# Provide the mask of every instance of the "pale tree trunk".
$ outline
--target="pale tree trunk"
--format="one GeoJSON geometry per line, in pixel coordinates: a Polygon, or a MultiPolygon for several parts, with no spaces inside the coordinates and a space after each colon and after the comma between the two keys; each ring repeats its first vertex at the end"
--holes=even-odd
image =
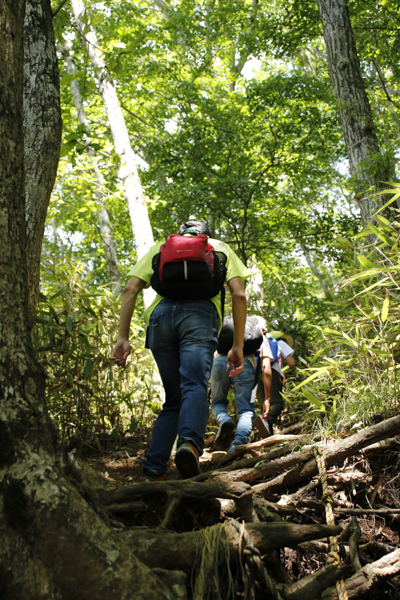
{"type": "Polygon", "coordinates": [[[313,259],[311,252],[307,250],[303,245],[302,250],[304,254],[307,263],[310,269],[315,276],[318,280],[325,295],[328,300],[332,300],[332,295],[329,289],[325,279],[323,275],[316,266],[313,259]]]}
{"type": "MultiPolygon", "coordinates": [[[[122,160],[119,175],[124,187],[130,215],[133,235],[139,260],[154,243],[152,231],[145,199],[135,161],[135,156],[131,146],[128,132],[113,80],[106,66],[101,54],[94,29],[84,23],[85,8],[81,0],[71,0],[71,4],[78,30],[86,46],[91,61],[97,73],[100,93],[106,109],[116,151],[122,160]]],[[[144,290],[144,301],[146,307],[150,304],[155,295],[152,289],[144,290]]]]}
{"type": "Polygon", "coordinates": [[[40,264],[44,227],[52,188],[56,177],[62,128],[60,105],[58,66],[54,43],[51,6],[49,0],[27,0],[26,7],[24,34],[24,142],[25,168],[26,224],[28,268],[28,303],[29,325],[31,329],[35,323],[36,309],[39,292],[40,264]]]}
{"type": "MultiPolygon", "coordinates": [[[[0,340],[0,597],[5,600],[117,600],[158,598],[171,600],[175,597],[154,572],[139,562],[128,547],[118,539],[118,535],[87,503],[74,485],[65,475],[55,453],[55,445],[44,403],[44,373],[34,356],[28,324],[28,267],[25,213],[23,112],[23,66],[24,0],[0,0],[0,56],[2,63],[0,74],[0,221],[0,340]]],[[[50,191],[48,179],[43,183],[49,195],[50,191]]],[[[43,158],[36,152],[37,161],[43,158]]],[[[45,34],[45,29],[40,27],[41,34],[45,34]]]]}
{"type": "MultiPolygon", "coordinates": [[[[78,82],[75,78],[70,84],[71,91],[78,117],[79,123],[85,125],[87,136],[84,141],[87,146],[87,152],[91,159],[93,165],[92,170],[95,180],[95,191],[97,207],[97,212],[100,229],[106,264],[108,279],[111,284],[111,288],[114,294],[118,295],[122,293],[121,277],[108,213],[104,196],[105,181],[97,163],[97,159],[94,151],[90,147],[90,129],[84,108],[78,82]]],[[[75,65],[67,50],[60,45],[59,48],[63,56],[67,72],[72,75],[76,75],[76,70],[75,65]]]]}
{"type": "Polygon", "coordinates": [[[388,200],[383,198],[379,203],[368,198],[373,192],[385,187],[384,183],[393,179],[394,169],[387,156],[382,156],[379,145],[368,98],[364,87],[359,59],[357,53],[346,0],[317,0],[321,18],[326,46],[329,74],[337,104],[340,122],[350,163],[350,172],[356,183],[356,197],[360,208],[361,218],[364,226],[370,221],[374,212],[388,200]]]}

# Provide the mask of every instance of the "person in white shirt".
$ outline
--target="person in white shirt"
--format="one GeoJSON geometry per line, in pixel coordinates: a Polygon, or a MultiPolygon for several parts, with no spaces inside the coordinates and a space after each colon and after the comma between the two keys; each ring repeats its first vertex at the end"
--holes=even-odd
{"type": "Polygon", "coordinates": [[[275,331],[268,334],[266,330],[263,332],[265,337],[260,352],[260,359],[262,362],[262,377],[263,385],[261,391],[264,392],[263,415],[257,415],[254,421],[255,426],[263,438],[267,437],[273,434],[273,426],[284,407],[282,393],[284,375],[282,369],[283,359],[290,368],[294,368],[296,364],[293,355],[293,338],[280,331],[275,331]]]}

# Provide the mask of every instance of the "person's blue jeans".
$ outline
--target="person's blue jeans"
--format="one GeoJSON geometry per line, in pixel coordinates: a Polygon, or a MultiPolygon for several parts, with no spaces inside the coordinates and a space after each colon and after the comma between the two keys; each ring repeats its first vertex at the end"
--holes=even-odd
{"type": "Polygon", "coordinates": [[[250,360],[245,357],[244,366],[241,372],[231,378],[226,370],[227,366],[227,357],[219,354],[214,361],[211,374],[211,382],[212,410],[218,421],[219,425],[227,421],[233,421],[227,412],[228,402],[227,396],[231,382],[233,382],[235,398],[237,405],[238,421],[234,439],[235,444],[245,444],[249,440],[255,415],[254,407],[251,401],[252,392],[254,384],[254,369],[250,360]]]}
{"type": "Polygon", "coordinates": [[[166,399],[154,426],[149,449],[143,467],[143,474],[161,475],[167,471],[167,464],[175,439],[178,434],[178,447],[185,442],[193,443],[202,455],[204,444],[204,437],[209,411],[207,388],[214,354],[218,340],[218,316],[214,305],[206,300],[195,300],[181,301],[164,299],[155,308],[150,318],[148,331],[147,346],[151,349],[157,364],[166,394],[166,399]]]}

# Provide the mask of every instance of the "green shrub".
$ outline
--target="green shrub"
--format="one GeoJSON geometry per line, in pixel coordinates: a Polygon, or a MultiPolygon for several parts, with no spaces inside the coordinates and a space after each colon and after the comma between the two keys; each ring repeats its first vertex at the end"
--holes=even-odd
{"type": "MultiPolygon", "coordinates": [[[[307,402],[311,408],[306,414],[324,434],[336,433],[344,429],[352,429],[367,425],[375,419],[390,416],[399,412],[400,324],[399,306],[400,302],[400,223],[397,219],[391,222],[378,214],[375,220],[351,241],[340,237],[337,243],[346,248],[350,275],[341,283],[342,292],[335,301],[336,313],[324,327],[319,326],[320,338],[310,367],[299,371],[302,382],[288,392],[287,399],[290,403],[307,402]]],[[[396,194],[390,203],[399,196],[400,192],[396,189],[391,191],[396,194]]],[[[395,217],[400,211],[393,209],[395,217]]]]}
{"type": "Polygon", "coordinates": [[[47,262],[42,266],[42,284],[34,338],[39,360],[44,367],[48,376],[46,397],[48,409],[63,438],[77,434],[89,443],[105,435],[112,436],[127,430],[132,433],[136,428],[150,424],[160,405],[158,375],[150,352],[144,348],[145,331],[141,324],[140,311],[133,316],[131,328],[131,341],[132,351],[126,371],[116,367],[110,358],[117,338],[119,315],[119,302],[106,286],[99,287],[92,282],[90,275],[84,275],[83,264],[74,265],[66,261],[53,263],[47,262]]]}

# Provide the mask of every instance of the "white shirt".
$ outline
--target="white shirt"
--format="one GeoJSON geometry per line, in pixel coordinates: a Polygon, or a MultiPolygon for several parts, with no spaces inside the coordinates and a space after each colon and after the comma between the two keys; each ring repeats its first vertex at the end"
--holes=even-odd
{"type": "MultiPolygon", "coordinates": [[[[286,358],[294,353],[294,351],[286,342],[282,340],[277,340],[278,348],[278,359],[272,364],[272,368],[276,370],[280,375],[283,379],[282,364],[282,359],[286,359],[286,358]]],[[[267,337],[264,335],[264,340],[260,352],[261,360],[263,357],[267,357],[271,359],[271,361],[274,359],[270,345],[267,337]]]]}

